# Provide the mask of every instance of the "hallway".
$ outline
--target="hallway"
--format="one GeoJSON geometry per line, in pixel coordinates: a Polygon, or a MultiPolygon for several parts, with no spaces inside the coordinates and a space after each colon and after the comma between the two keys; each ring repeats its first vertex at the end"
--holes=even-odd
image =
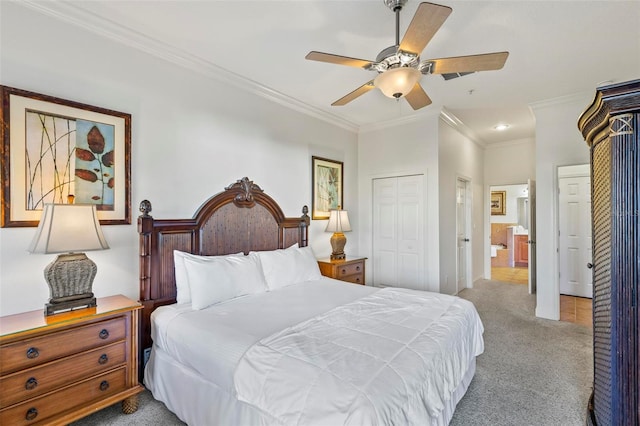
{"type": "MultiPolygon", "coordinates": [[[[592,327],[592,300],[587,298],[577,297],[564,295],[560,295],[560,321],[570,322],[583,325],[588,327],[592,327]]],[[[493,280],[517,284],[528,285],[528,268],[524,267],[491,267],[491,279],[493,280]]]]}

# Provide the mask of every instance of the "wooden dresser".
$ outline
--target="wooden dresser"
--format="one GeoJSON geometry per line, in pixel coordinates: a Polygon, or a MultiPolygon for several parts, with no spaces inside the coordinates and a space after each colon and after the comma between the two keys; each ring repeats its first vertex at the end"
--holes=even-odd
{"type": "Polygon", "coordinates": [[[1,317],[0,322],[0,425],[67,424],[119,401],[123,401],[123,413],[133,413],[138,407],[138,393],[144,389],[138,382],[137,362],[138,318],[140,304],[121,295],[97,299],[97,307],[78,310],[46,317],[42,310],[1,317]]]}
{"type": "Polygon", "coordinates": [[[343,260],[332,260],[327,258],[318,260],[318,264],[322,275],[332,278],[358,284],[365,285],[365,262],[366,258],[350,258],[343,260]]]}

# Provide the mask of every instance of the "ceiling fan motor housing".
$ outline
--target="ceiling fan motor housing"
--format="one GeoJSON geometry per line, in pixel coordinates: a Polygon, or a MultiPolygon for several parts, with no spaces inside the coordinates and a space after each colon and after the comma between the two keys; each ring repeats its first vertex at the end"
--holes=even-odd
{"type": "Polygon", "coordinates": [[[402,9],[403,7],[407,2],[407,0],[383,0],[384,4],[391,9],[391,10],[395,12],[402,9]]]}

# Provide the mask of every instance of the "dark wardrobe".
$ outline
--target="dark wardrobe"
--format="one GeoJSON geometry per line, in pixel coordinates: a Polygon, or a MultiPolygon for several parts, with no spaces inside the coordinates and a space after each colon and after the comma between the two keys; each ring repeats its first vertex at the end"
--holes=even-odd
{"type": "Polygon", "coordinates": [[[598,88],[593,102],[579,119],[578,126],[590,149],[592,193],[593,259],[590,265],[593,275],[593,327],[594,373],[593,392],[588,405],[587,424],[602,426],[640,426],[640,361],[640,325],[638,284],[640,271],[640,79],[598,88]]]}

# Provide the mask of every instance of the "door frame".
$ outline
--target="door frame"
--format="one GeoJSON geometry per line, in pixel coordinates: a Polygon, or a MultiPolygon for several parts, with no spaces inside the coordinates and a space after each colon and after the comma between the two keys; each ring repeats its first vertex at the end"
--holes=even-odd
{"type": "MultiPolygon", "coordinates": [[[[473,245],[472,212],[473,201],[472,184],[472,179],[466,176],[456,174],[456,185],[455,189],[457,197],[457,184],[460,180],[465,183],[465,225],[467,237],[469,239],[467,247],[465,251],[466,255],[465,288],[473,288],[472,279],[473,245]]],[[[457,237],[458,233],[457,208],[457,199],[456,201],[456,231],[455,235],[456,241],[455,245],[456,249],[456,294],[463,289],[458,288],[458,270],[459,272],[458,263],[459,259],[457,253],[457,237]]]]}

